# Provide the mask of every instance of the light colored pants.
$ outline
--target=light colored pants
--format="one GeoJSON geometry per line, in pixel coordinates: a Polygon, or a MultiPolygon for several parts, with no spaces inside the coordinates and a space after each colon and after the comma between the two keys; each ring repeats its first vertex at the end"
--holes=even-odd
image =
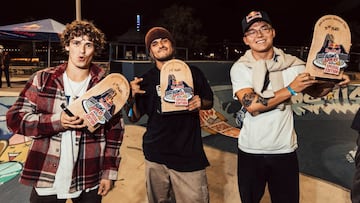
{"type": "Polygon", "coordinates": [[[176,171],[172,169],[167,168],[165,165],[152,162],[145,160],[145,166],[147,194],[149,203],[174,203],[172,202],[181,203],[209,203],[209,194],[208,189],[207,178],[205,169],[197,171],[191,172],[182,172],[176,171]]]}

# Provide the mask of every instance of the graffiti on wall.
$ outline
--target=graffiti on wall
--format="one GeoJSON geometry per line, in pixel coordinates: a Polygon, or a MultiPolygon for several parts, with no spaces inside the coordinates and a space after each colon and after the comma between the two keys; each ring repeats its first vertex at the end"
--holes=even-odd
{"type": "Polygon", "coordinates": [[[24,137],[26,136],[11,133],[8,129],[6,125],[6,118],[5,116],[8,109],[15,101],[16,97],[0,97],[0,185],[1,185],[12,179],[18,175],[21,171],[23,167],[23,163],[24,163],[26,159],[27,153],[31,144],[31,139],[24,137]]]}
{"type": "Polygon", "coordinates": [[[308,112],[313,113],[317,115],[321,112],[330,115],[330,113],[345,113],[343,114],[350,113],[355,114],[358,109],[359,109],[360,105],[360,86],[351,85],[345,88],[337,88],[325,96],[320,98],[314,98],[306,94],[302,94],[302,93],[292,97],[292,108],[295,114],[299,116],[304,115],[308,112]]]}

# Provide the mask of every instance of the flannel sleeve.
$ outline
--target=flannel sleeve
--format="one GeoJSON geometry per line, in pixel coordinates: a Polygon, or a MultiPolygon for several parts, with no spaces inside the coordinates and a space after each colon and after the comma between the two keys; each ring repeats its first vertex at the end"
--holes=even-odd
{"type": "Polygon", "coordinates": [[[19,96],[15,102],[9,109],[6,114],[6,119],[8,128],[14,133],[16,133],[31,137],[36,138],[51,136],[59,132],[64,130],[61,124],[60,119],[61,111],[56,111],[56,109],[47,112],[45,111],[39,111],[40,105],[46,105],[46,108],[54,107],[57,95],[56,95],[58,90],[55,91],[56,93],[41,93],[44,95],[40,96],[40,92],[41,88],[38,81],[40,77],[35,73],[27,82],[24,88],[20,93],[19,96]]]}
{"type": "Polygon", "coordinates": [[[104,179],[117,180],[118,171],[120,164],[121,157],[120,156],[120,147],[122,143],[125,130],[125,126],[124,121],[122,117],[121,110],[119,113],[115,115],[107,125],[106,127],[107,129],[105,133],[106,141],[105,149],[104,154],[104,158],[102,170],[102,178],[104,179]]]}

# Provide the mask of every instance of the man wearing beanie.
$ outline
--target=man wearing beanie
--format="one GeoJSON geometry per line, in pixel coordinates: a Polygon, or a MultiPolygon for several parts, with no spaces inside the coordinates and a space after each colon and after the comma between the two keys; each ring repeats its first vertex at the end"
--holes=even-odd
{"type": "Polygon", "coordinates": [[[240,59],[235,62],[230,71],[234,99],[238,100],[247,111],[243,120],[243,124],[238,139],[238,186],[242,203],[260,203],[267,183],[272,203],[299,203],[299,171],[296,150],[298,146],[296,133],[294,127],[293,113],[291,107],[291,97],[301,93],[306,93],[314,97],[321,97],[330,92],[335,85],[347,85],[350,81],[347,75],[342,76],[344,80],[339,83],[317,81],[313,76],[305,72],[305,63],[296,57],[285,53],[280,49],[273,46],[273,40],[277,34],[267,13],[263,11],[253,11],[244,17],[241,23],[243,32],[243,42],[250,47],[240,59]]]}
{"type": "Polygon", "coordinates": [[[161,108],[160,85],[160,72],[165,62],[174,58],[175,50],[175,42],[173,37],[169,31],[162,27],[154,27],[148,31],[145,37],[145,44],[150,56],[154,62],[154,67],[140,77],[136,77],[130,83],[132,92],[128,102],[128,107],[127,112],[130,120],[136,122],[144,115],[148,116],[146,131],[143,138],[143,151],[145,156],[146,178],[146,184],[148,199],[150,203],[168,202],[189,203],[205,203],[209,202],[209,197],[207,179],[205,169],[209,164],[203,148],[199,115],[199,109],[211,109],[213,105],[213,93],[203,73],[196,67],[190,66],[191,71],[194,83],[194,96],[189,102],[188,107],[188,111],[174,114],[162,114],[161,108]]]}

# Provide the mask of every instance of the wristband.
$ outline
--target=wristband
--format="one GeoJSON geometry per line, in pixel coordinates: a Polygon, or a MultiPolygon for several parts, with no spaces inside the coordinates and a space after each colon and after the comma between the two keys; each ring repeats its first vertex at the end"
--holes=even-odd
{"type": "Polygon", "coordinates": [[[297,94],[298,93],[289,86],[287,86],[287,90],[291,93],[292,96],[296,96],[297,94]]]}
{"type": "Polygon", "coordinates": [[[135,103],[135,99],[131,99],[130,101],[127,101],[127,106],[128,104],[129,111],[127,116],[130,118],[133,116],[133,106],[135,103]]]}
{"type": "Polygon", "coordinates": [[[129,110],[128,115],[127,115],[130,119],[133,115],[133,111],[132,106],[129,110]]]}

